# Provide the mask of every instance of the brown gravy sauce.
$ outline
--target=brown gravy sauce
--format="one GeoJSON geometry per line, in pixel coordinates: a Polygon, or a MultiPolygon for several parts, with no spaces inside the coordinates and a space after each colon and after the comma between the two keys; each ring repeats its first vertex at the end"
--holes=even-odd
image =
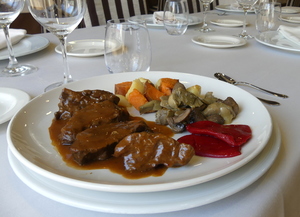
{"type": "MultiPolygon", "coordinates": [[[[140,172],[138,171],[134,172],[130,171],[126,171],[123,164],[123,158],[118,158],[112,157],[109,159],[103,161],[99,161],[92,163],[88,165],[80,166],[73,160],[72,155],[70,150],[70,146],[61,145],[59,137],[62,128],[66,123],[66,121],[53,119],[51,126],[49,128],[50,137],[52,141],[52,145],[53,145],[62,157],[63,161],[70,167],[82,170],[104,169],[108,169],[112,172],[119,174],[126,178],[131,179],[137,179],[152,176],[158,177],[163,175],[167,169],[164,165],[145,172],[140,172]]],[[[165,126],[156,124],[156,123],[151,121],[147,121],[142,118],[138,117],[132,117],[132,119],[137,119],[144,120],[151,129],[155,132],[158,132],[170,136],[170,137],[174,135],[173,131],[169,128],[165,126]]]]}

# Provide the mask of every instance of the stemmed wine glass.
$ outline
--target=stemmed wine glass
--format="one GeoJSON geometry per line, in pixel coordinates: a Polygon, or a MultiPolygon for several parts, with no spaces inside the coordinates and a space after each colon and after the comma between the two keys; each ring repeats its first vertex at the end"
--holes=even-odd
{"type": "Polygon", "coordinates": [[[8,50],[9,54],[9,62],[7,67],[3,69],[1,73],[0,72],[0,76],[6,77],[21,76],[31,73],[37,70],[37,68],[33,66],[28,64],[20,65],[15,57],[14,51],[12,45],[12,44],[9,33],[9,28],[11,23],[18,17],[24,6],[25,0],[1,0],[0,3],[0,24],[2,29],[3,29],[6,40],[8,50]]]}
{"type": "Polygon", "coordinates": [[[214,31],[213,29],[209,28],[206,22],[207,12],[210,5],[213,1],[214,0],[200,0],[202,3],[204,7],[204,11],[203,13],[204,15],[203,20],[203,24],[201,28],[200,27],[200,31],[206,33],[204,32],[209,32],[214,31]]]}
{"type": "Polygon", "coordinates": [[[253,38],[253,36],[249,35],[246,31],[246,23],[248,10],[250,10],[258,0],[237,0],[238,3],[242,8],[244,12],[243,31],[242,29],[242,31],[239,35],[239,37],[246,39],[253,38]]]}
{"type": "Polygon", "coordinates": [[[59,38],[62,53],[64,69],[63,80],[64,81],[52,84],[45,88],[45,91],[47,91],[62,85],[73,81],[72,77],[70,73],[67,59],[66,48],[66,41],[67,37],[79,24],[83,18],[86,8],[86,0],[27,0],[29,10],[33,17],[44,27],[53,34],[59,38]]]}

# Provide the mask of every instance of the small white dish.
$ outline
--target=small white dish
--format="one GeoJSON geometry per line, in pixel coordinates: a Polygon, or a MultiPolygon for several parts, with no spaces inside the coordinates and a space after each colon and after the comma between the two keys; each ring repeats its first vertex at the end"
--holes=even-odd
{"type": "Polygon", "coordinates": [[[0,87],[0,124],[4,123],[10,120],[13,116],[16,113],[26,104],[30,101],[30,96],[26,93],[20,90],[11,88],[0,87]]]}
{"type": "Polygon", "coordinates": [[[71,206],[88,210],[108,213],[129,214],[146,214],[163,213],[188,209],[212,203],[234,194],[242,190],[250,185],[260,178],[270,168],[277,156],[280,150],[281,140],[281,134],[278,125],[274,124],[272,135],[266,146],[258,156],[241,168],[227,175],[211,181],[190,187],[174,190],[160,192],[142,193],[115,193],[85,189],[80,188],[57,182],[42,176],[34,172],[21,163],[8,148],[8,157],[10,165],[18,177],[29,187],[40,194],[55,201],[71,206]]]}
{"type": "MultiPolygon", "coordinates": [[[[80,40],[72,41],[67,43],[67,55],[71,56],[82,57],[88,57],[99,56],[104,55],[105,51],[104,44],[104,40],[100,39],[94,39],[90,40],[80,40]]],[[[60,54],[61,54],[61,48],[59,44],[57,47],[56,45],[55,51],[60,54]]]]}
{"type": "Polygon", "coordinates": [[[291,14],[300,13],[300,8],[298,7],[286,6],[281,8],[281,13],[284,14],[291,14]]]}
{"type": "MultiPolygon", "coordinates": [[[[239,7],[235,4],[227,4],[225,5],[218,5],[215,7],[217,10],[229,12],[235,12],[242,13],[244,12],[242,8],[239,7]]],[[[247,12],[249,13],[253,13],[255,12],[254,9],[252,9],[247,12]]]]}
{"type": "Polygon", "coordinates": [[[280,18],[281,20],[286,22],[295,23],[299,24],[300,22],[300,16],[289,16],[281,15],[280,18]]]}
{"type": "MultiPolygon", "coordinates": [[[[242,20],[230,19],[218,19],[214,20],[211,20],[210,22],[215,25],[226,27],[238,27],[243,26],[243,22],[242,20]]],[[[246,24],[247,26],[247,23],[246,24]]]]}
{"type": "Polygon", "coordinates": [[[192,38],[192,41],[196,44],[208,47],[215,48],[229,48],[241,46],[245,45],[247,42],[245,39],[234,36],[220,35],[203,35],[199,36],[196,36],[192,38]]]}
{"type": "MultiPolygon", "coordinates": [[[[23,39],[13,46],[15,57],[18,57],[28,55],[42,50],[46,48],[50,44],[49,40],[41,36],[33,35],[26,35],[23,39]]],[[[4,48],[0,50],[0,60],[8,59],[9,55],[7,48],[4,48]]]]}

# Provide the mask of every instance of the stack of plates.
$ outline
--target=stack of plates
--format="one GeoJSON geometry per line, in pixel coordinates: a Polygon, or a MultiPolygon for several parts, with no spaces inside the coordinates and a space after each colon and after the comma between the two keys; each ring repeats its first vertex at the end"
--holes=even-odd
{"type": "MultiPolygon", "coordinates": [[[[247,187],[265,173],[272,164],[278,153],[280,145],[280,133],[277,126],[273,124],[266,108],[253,96],[247,92],[230,84],[206,77],[183,73],[167,72],[137,72],[133,73],[114,74],[96,77],[68,84],[67,87],[74,90],[95,89],[102,89],[113,92],[115,83],[132,80],[142,77],[149,79],[155,83],[161,76],[180,79],[186,86],[201,85],[203,93],[213,91],[214,95],[220,98],[232,97],[240,104],[241,112],[233,123],[246,124],[253,129],[253,137],[242,149],[242,155],[232,158],[221,159],[194,157],[189,164],[183,167],[168,169],[163,176],[132,180],[124,178],[107,170],[78,170],[69,167],[62,161],[61,157],[53,147],[49,137],[48,128],[57,109],[61,88],[50,91],[34,99],[24,107],[14,116],[9,125],[7,137],[9,146],[9,157],[12,168],[21,180],[30,187],[43,195],[59,202],[89,210],[114,213],[138,214],[167,212],[181,210],[208,204],[231,195],[247,187]]],[[[154,114],[142,116],[148,120],[154,120],[154,114]]],[[[176,139],[184,134],[175,136],[176,139]]]]}

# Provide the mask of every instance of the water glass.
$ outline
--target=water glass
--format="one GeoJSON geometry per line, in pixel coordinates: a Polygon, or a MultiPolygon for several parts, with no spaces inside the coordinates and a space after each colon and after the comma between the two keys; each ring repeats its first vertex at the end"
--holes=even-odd
{"type": "Polygon", "coordinates": [[[256,12],[256,28],[259,32],[270,31],[276,31],[279,26],[279,20],[281,13],[281,4],[277,2],[264,2],[260,4],[259,4],[258,8],[256,12]]]}
{"type": "Polygon", "coordinates": [[[183,35],[186,31],[188,27],[189,21],[189,12],[187,2],[186,0],[167,0],[164,7],[163,21],[165,29],[170,35],[183,35]]]}
{"type": "Polygon", "coordinates": [[[110,73],[132,72],[139,71],[149,71],[152,57],[151,45],[148,30],[145,21],[139,20],[130,21],[123,19],[118,19],[116,20],[111,20],[107,21],[105,36],[105,61],[107,68],[110,73]]]}

